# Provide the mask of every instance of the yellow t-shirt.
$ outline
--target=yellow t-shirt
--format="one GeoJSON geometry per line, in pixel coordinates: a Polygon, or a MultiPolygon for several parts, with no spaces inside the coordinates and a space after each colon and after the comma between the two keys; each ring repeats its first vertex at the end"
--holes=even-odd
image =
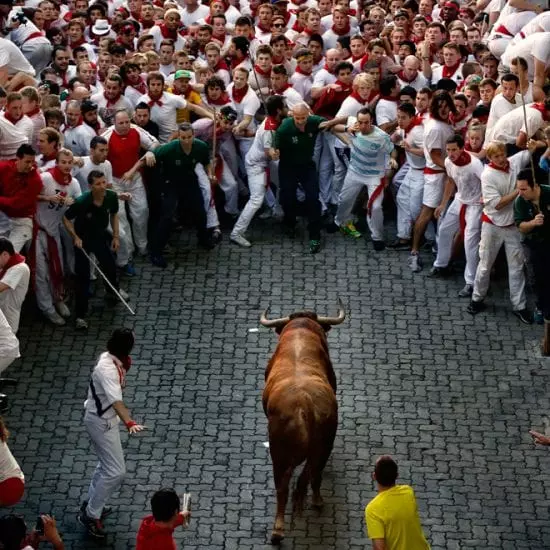
{"type": "MultiPolygon", "coordinates": [[[[190,113],[189,109],[176,109],[176,123],[181,124],[185,122],[190,122],[190,113]]],[[[186,99],[190,103],[197,105],[200,105],[202,101],[199,93],[193,90],[186,99]]],[[[167,91],[173,93],[172,87],[167,91]]]]}
{"type": "Polygon", "coordinates": [[[387,550],[430,550],[430,547],[423,533],[413,489],[407,485],[398,485],[380,493],[370,501],[365,510],[365,517],[368,535],[369,539],[384,539],[387,550]]]}

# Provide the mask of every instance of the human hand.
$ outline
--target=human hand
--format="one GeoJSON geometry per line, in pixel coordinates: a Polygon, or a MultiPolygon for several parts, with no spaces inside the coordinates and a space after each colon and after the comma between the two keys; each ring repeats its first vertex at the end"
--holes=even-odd
{"type": "Polygon", "coordinates": [[[217,176],[216,178],[215,174],[210,174],[208,175],[211,185],[216,185],[218,183],[217,176]]]}
{"type": "Polygon", "coordinates": [[[146,153],[144,157],[146,166],[151,167],[155,166],[156,162],[156,158],[154,154],[154,153],[150,152],[150,151],[146,153]]]}
{"type": "Polygon", "coordinates": [[[74,203],[74,199],[72,197],[68,196],[64,197],[62,197],[62,201],[61,201],[64,205],[65,206],[70,206],[74,203]]]}
{"type": "Polygon", "coordinates": [[[120,179],[122,184],[128,184],[133,178],[134,174],[132,170],[128,170],[130,171],[125,172],[120,179]]]}
{"type": "Polygon", "coordinates": [[[80,157],[74,157],[73,160],[73,165],[80,168],[84,166],[84,160],[80,157]]]}
{"type": "Polygon", "coordinates": [[[280,150],[272,148],[270,148],[269,153],[270,158],[274,161],[278,161],[280,158],[280,150]]]}
{"type": "Polygon", "coordinates": [[[534,443],[537,444],[545,446],[550,446],[550,437],[530,429],[529,433],[533,438],[534,439],[534,443]]]}
{"type": "Polygon", "coordinates": [[[77,236],[74,236],[73,238],[74,246],[81,249],[83,248],[83,244],[81,239],[77,236]]]}
{"type": "Polygon", "coordinates": [[[147,428],[146,427],[146,426],[138,424],[132,424],[128,429],[128,431],[130,434],[134,434],[142,431],[147,428]]]}
{"type": "Polygon", "coordinates": [[[131,193],[125,192],[121,193],[119,193],[118,196],[119,200],[126,201],[127,201],[131,200],[132,196],[131,193]]]}
{"type": "Polygon", "coordinates": [[[49,515],[41,515],[44,527],[44,531],[43,540],[50,542],[54,547],[62,543],[62,540],[57,529],[56,524],[56,519],[49,515]]]}
{"type": "Polygon", "coordinates": [[[537,226],[542,226],[544,223],[544,214],[540,213],[538,213],[533,220],[534,225],[537,226]]]}
{"type": "Polygon", "coordinates": [[[180,512],[180,514],[183,518],[183,525],[184,527],[188,527],[191,516],[191,512],[189,511],[184,511],[180,512]]]}
{"type": "Polygon", "coordinates": [[[533,153],[537,148],[537,141],[533,139],[529,139],[527,142],[527,148],[530,153],[533,153]]]}
{"type": "Polygon", "coordinates": [[[63,197],[62,197],[59,195],[53,195],[48,197],[48,201],[52,204],[58,204],[63,203],[63,197]]]}
{"type": "Polygon", "coordinates": [[[434,217],[437,219],[439,219],[442,213],[443,213],[444,207],[443,205],[439,205],[435,210],[434,213],[434,217]]]}
{"type": "Polygon", "coordinates": [[[119,250],[120,244],[119,237],[117,237],[113,236],[111,245],[111,249],[113,252],[117,252],[119,250]]]}

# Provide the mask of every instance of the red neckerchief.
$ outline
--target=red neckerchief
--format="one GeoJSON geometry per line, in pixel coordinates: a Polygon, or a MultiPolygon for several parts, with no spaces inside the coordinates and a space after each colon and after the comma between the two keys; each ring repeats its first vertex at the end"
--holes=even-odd
{"type": "Polygon", "coordinates": [[[207,103],[210,105],[224,106],[231,102],[231,101],[227,92],[223,92],[218,99],[214,100],[210,98],[207,95],[207,103]]]}
{"type": "Polygon", "coordinates": [[[456,166],[461,167],[468,165],[471,161],[471,156],[468,152],[464,151],[463,151],[456,161],[453,162],[456,166]]]}
{"type": "Polygon", "coordinates": [[[271,116],[267,116],[265,120],[264,130],[274,131],[277,130],[281,122],[271,116]]]}
{"type": "Polygon", "coordinates": [[[293,25],[291,29],[299,33],[301,33],[304,31],[304,27],[302,27],[298,21],[299,20],[296,20],[293,25]]]}
{"type": "Polygon", "coordinates": [[[225,43],[227,34],[224,32],[220,33],[222,34],[218,33],[219,34],[213,33],[212,35],[212,39],[218,42],[222,45],[226,44],[225,43]]]}
{"type": "Polygon", "coordinates": [[[205,24],[212,25],[211,20],[212,22],[212,14],[209,14],[204,20],[205,24]]]}
{"type": "Polygon", "coordinates": [[[238,89],[234,86],[232,89],[232,97],[233,101],[240,104],[247,93],[249,88],[248,84],[246,84],[243,88],[239,89],[238,89]]]}
{"type": "Polygon", "coordinates": [[[104,92],[104,97],[107,101],[106,108],[110,108],[114,106],[120,99],[122,94],[120,94],[113,100],[108,99],[105,95],[105,93],[104,92]]]}
{"type": "Polygon", "coordinates": [[[265,70],[262,69],[257,65],[254,66],[254,71],[258,74],[266,78],[270,78],[271,73],[271,69],[265,70]]]}
{"type": "Polygon", "coordinates": [[[155,21],[153,20],[144,21],[144,20],[140,18],[139,22],[142,26],[143,29],[148,30],[152,28],[155,24],[155,21]]]}
{"type": "Polygon", "coordinates": [[[356,9],[348,8],[348,15],[356,17],[355,16],[357,15],[357,11],[356,9]]]}
{"type": "Polygon", "coordinates": [[[410,84],[412,82],[418,77],[418,70],[416,73],[413,79],[409,78],[408,78],[404,75],[404,71],[403,69],[397,73],[398,78],[403,81],[410,84]]]}
{"type": "Polygon", "coordinates": [[[158,105],[160,107],[164,106],[162,100],[161,102],[162,94],[157,98],[152,98],[151,95],[148,104],[151,109],[154,105],[158,105]]]}
{"type": "Polygon", "coordinates": [[[86,41],[84,37],[81,37],[80,39],[75,42],[71,42],[69,45],[70,48],[73,49],[83,45],[84,44],[86,44],[86,41]]]}
{"type": "Polygon", "coordinates": [[[66,175],[62,173],[57,165],[47,171],[53,178],[58,184],[65,186],[69,185],[72,181],[72,177],[70,173],[66,175]]]}
{"type": "Polygon", "coordinates": [[[355,89],[351,94],[350,97],[351,97],[356,100],[356,101],[362,105],[364,105],[367,103],[367,99],[363,99],[360,95],[355,89]]]}
{"type": "Polygon", "coordinates": [[[99,120],[96,121],[96,122],[92,124],[87,122],[85,124],[91,128],[95,131],[96,135],[99,135],[99,133],[102,129],[99,120]]]}
{"type": "Polygon", "coordinates": [[[276,95],[282,95],[287,89],[292,88],[292,85],[287,82],[282,88],[282,89],[278,91],[272,90],[273,94],[276,95]]]}
{"type": "Polygon", "coordinates": [[[399,97],[395,97],[391,96],[380,95],[380,99],[381,99],[392,102],[397,103],[399,102],[399,97]]]}
{"type": "Polygon", "coordinates": [[[216,72],[220,70],[224,70],[229,71],[229,68],[224,60],[220,59],[216,65],[213,69],[214,72],[216,72]]]}
{"type": "Polygon", "coordinates": [[[350,31],[351,30],[349,17],[348,16],[344,29],[340,30],[337,30],[334,25],[331,28],[332,32],[337,35],[340,36],[345,36],[349,35],[350,31]]]}
{"type": "Polygon", "coordinates": [[[363,53],[362,55],[356,56],[352,55],[351,58],[351,62],[354,63],[362,59],[364,55],[363,53]]]}
{"type": "Polygon", "coordinates": [[[6,111],[4,111],[4,115],[5,119],[12,123],[14,125],[15,125],[22,119],[22,115],[19,119],[15,119],[6,111]]]}
{"type": "Polygon", "coordinates": [[[127,356],[122,359],[121,360],[122,366],[124,369],[126,373],[130,370],[132,364],[132,360],[130,356],[127,356]]]}
{"type": "Polygon", "coordinates": [[[233,70],[246,60],[246,57],[242,59],[234,58],[233,57],[230,61],[230,65],[232,71],[233,70]]]}
{"type": "Polygon", "coordinates": [[[341,87],[341,92],[344,92],[351,91],[352,87],[352,84],[346,84],[339,80],[336,80],[334,84],[335,84],[341,87]]]}
{"type": "Polygon", "coordinates": [[[171,30],[166,27],[165,23],[160,23],[158,26],[160,29],[161,34],[164,39],[171,39],[175,41],[177,41],[178,37],[177,29],[171,30]]]}
{"type": "Polygon", "coordinates": [[[56,159],[57,157],[57,151],[55,151],[48,155],[44,154],[43,153],[41,160],[42,165],[44,165],[48,162],[56,159]]]}
{"type": "Polygon", "coordinates": [[[25,257],[20,254],[16,253],[12,255],[11,255],[6,263],[3,267],[0,272],[0,279],[4,277],[5,273],[12,267],[18,264],[26,262],[25,261],[25,257]]]}
{"type": "Polygon", "coordinates": [[[30,110],[27,114],[28,117],[32,117],[40,113],[41,113],[41,111],[40,107],[37,107],[31,111],[30,110]]]}
{"type": "Polygon", "coordinates": [[[461,62],[460,59],[456,64],[450,67],[446,66],[448,65],[443,65],[442,77],[445,78],[450,78],[456,73],[460,66],[461,62]]]}
{"type": "Polygon", "coordinates": [[[262,23],[258,23],[257,26],[258,29],[265,33],[270,33],[271,31],[270,27],[264,27],[262,23]]]}
{"type": "Polygon", "coordinates": [[[306,72],[302,70],[298,65],[295,69],[295,72],[306,76],[311,76],[312,74],[312,69],[310,72],[306,72]]]}
{"type": "Polygon", "coordinates": [[[318,34],[320,32],[312,30],[311,30],[306,27],[305,27],[302,32],[302,34],[304,34],[309,37],[310,37],[314,34],[318,34]]]}
{"type": "Polygon", "coordinates": [[[272,59],[272,65],[284,64],[283,63],[285,62],[285,58],[284,56],[276,57],[278,56],[273,56],[272,59]]]}
{"type": "Polygon", "coordinates": [[[421,37],[414,34],[412,34],[411,37],[411,41],[416,44],[418,44],[424,40],[424,38],[423,36],[421,37]]]}
{"type": "Polygon", "coordinates": [[[550,117],[547,116],[545,108],[543,103],[535,103],[531,105],[531,107],[540,112],[544,121],[547,122],[550,120],[550,117]]]}
{"type": "Polygon", "coordinates": [[[470,141],[466,142],[465,147],[464,149],[469,152],[478,153],[482,150],[483,145],[479,145],[481,146],[476,150],[472,149],[470,142],[468,142],[470,141]]]}
{"type": "Polygon", "coordinates": [[[117,36],[116,43],[122,45],[125,49],[130,51],[133,52],[135,51],[135,47],[133,43],[128,43],[123,41],[122,38],[123,37],[118,37],[117,36]]]}
{"type": "Polygon", "coordinates": [[[409,125],[404,129],[404,133],[405,137],[409,134],[412,129],[423,124],[423,120],[420,116],[416,116],[414,117],[413,117],[409,125]]]}
{"type": "Polygon", "coordinates": [[[146,84],[140,76],[140,80],[137,84],[133,84],[127,81],[127,85],[133,88],[137,91],[141,93],[142,95],[146,95],[148,92],[147,86],[146,84]]]}
{"type": "Polygon", "coordinates": [[[324,64],[323,69],[327,71],[330,74],[334,74],[333,71],[332,71],[329,69],[327,64],[325,62],[325,66],[324,64]]]}
{"type": "Polygon", "coordinates": [[[364,69],[365,64],[367,63],[369,59],[369,56],[368,51],[362,58],[360,62],[360,70],[363,71],[364,69]]]}
{"type": "Polygon", "coordinates": [[[496,166],[493,162],[489,162],[488,166],[498,171],[504,172],[504,173],[508,174],[509,172],[510,167],[510,163],[507,161],[505,168],[500,168],[502,167],[496,166]]]}
{"type": "Polygon", "coordinates": [[[452,124],[455,124],[462,121],[466,119],[469,115],[467,111],[465,111],[462,116],[457,116],[452,113],[450,115],[450,120],[452,124]]]}

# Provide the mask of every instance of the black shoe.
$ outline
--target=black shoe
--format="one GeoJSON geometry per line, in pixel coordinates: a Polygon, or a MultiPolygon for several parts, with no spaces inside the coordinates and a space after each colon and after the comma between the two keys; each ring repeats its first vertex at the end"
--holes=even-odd
{"type": "Polygon", "coordinates": [[[392,249],[395,250],[408,250],[411,248],[411,244],[409,240],[396,239],[396,240],[388,244],[387,247],[392,249]]]}
{"type": "Polygon", "coordinates": [[[529,325],[533,323],[533,316],[531,312],[527,309],[522,309],[524,310],[514,310],[513,313],[522,323],[529,325]]]}
{"type": "Polygon", "coordinates": [[[466,284],[461,291],[458,292],[458,296],[462,298],[472,297],[471,296],[473,292],[473,286],[468,284],[466,284]]]}
{"type": "Polygon", "coordinates": [[[321,244],[320,240],[315,240],[313,239],[309,241],[309,252],[313,254],[314,254],[319,252],[321,248],[321,244]]]}
{"type": "MultiPolygon", "coordinates": [[[[107,517],[111,515],[113,513],[113,509],[111,507],[105,506],[101,514],[101,520],[103,520],[107,517]]],[[[85,514],[88,503],[86,499],[82,504],[80,508],[81,513],[85,514]]]]}
{"type": "Polygon", "coordinates": [[[0,413],[5,413],[8,409],[9,408],[8,403],[8,398],[5,394],[1,394],[0,392],[0,413]]]}
{"type": "Polygon", "coordinates": [[[483,302],[477,302],[472,300],[467,308],[467,310],[470,314],[475,315],[485,310],[486,306],[483,302]]]}
{"type": "Polygon", "coordinates": [[[338,232],[340,228],[339,227],[336,223],[332,222],[332,223],[328,225],[325,227],[325,231],[330,234],[332,234],[338,232]]]}
{"type": "Polygon", "coordinates": [[[95,538],[100,539],[104,539],[106,536],[101,520],[95,519],[89,517],[84,510],[84,512],[80,512],[77,517],[78,521],[85,527],[89,535],[95,538]]]}
{"type": "Polygon", "coordinates": [[[222,240],[222,233],[220,229],[216,228],[212,230],[212,231],[210,239],[212,243],[215,246],[219,244],[222,240]]]}
{"type": "Polygon", "coordinates": [[[17,381],[16,379],[8,378],[0,378],[0,389],[5,387],[8,386],[15,386],[17,385],[17,381]]]}
{"type": "Polygon", "coordinates": [[[161,255],[155,255],[151,254],[150,258],[151,262],[153,265],[164,269],[165,268],[167,267],[167,263],[165,258],[161,255]]]}
{"type": "Polygon", "coordinates": [[[433,278],[446,277],[450,275],[450,269],[447,267],[439,267],[433,266],[427,276],[431,278],[433,278]]]}
{"type": "Polygon", "coordinates": [[[379,252],[385,250],[386,246],[384,242],[385,241],[376,240],[374,240],[372,241],[374,250],[379,252]]]}

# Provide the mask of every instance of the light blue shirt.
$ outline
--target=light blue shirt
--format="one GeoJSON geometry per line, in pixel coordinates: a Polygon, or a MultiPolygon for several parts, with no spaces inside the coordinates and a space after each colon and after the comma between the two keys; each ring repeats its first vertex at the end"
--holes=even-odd
{"type": "Polygon", "coordinates": [[[368,177],[383,177],[386,169],[389,165],[389,155],[393,151],[394,147],[389,135],[374,125],[372,132],[366,136],[359,133],[351,138],[351,149],[350,164],[349,168],[358,174],[368,177]]]}

